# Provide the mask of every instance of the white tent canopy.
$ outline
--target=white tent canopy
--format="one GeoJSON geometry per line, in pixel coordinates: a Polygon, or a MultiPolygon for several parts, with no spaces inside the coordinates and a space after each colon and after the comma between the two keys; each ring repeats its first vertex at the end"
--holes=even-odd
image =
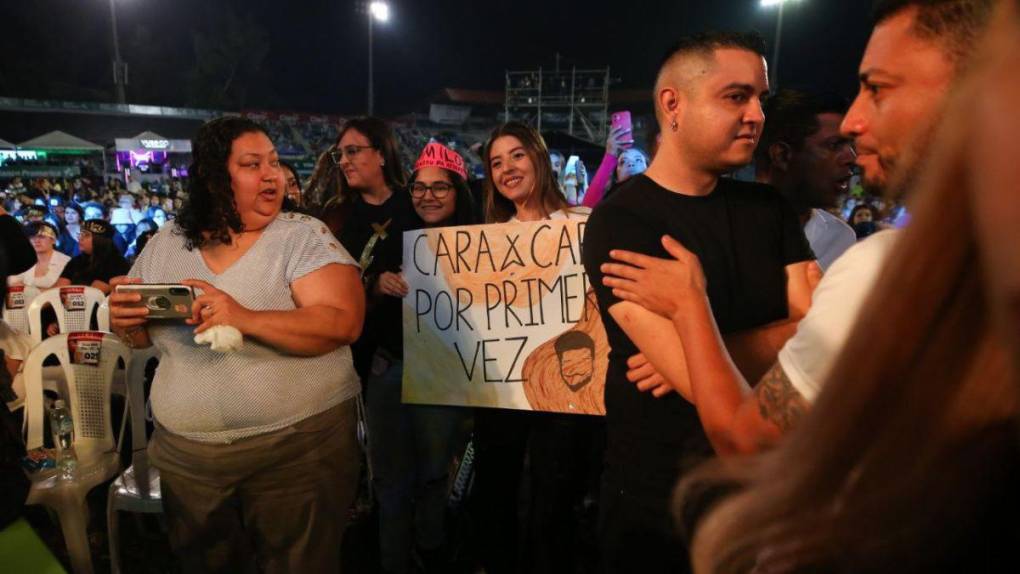
{"type": "Polygon", "coordinates": [[[1,138],[0,139],[0,149],[6,149],[10,150],[16,148],[15,144],[1,138]]]}
{"type": "Polygon", "coordinates": [[[151,131],[144,131],[132,137],[132,139],[143,140],[141,139],[152,140],[166,140],[170,139],[151,131]]]}
{"type": "Polygon", "coordinates": [[[18,144],[20,148],[62,151],[94,151],[101,152],[103,147],[83,139],[59,130],[56,130],[18,144]]]}

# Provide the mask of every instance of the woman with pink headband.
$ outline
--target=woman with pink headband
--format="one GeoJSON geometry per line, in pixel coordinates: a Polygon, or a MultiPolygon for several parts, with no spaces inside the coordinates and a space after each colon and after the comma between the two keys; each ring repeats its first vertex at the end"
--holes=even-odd
{"type": "MultiPolygon", "coordinates": [[[[383,571],[389,573],[410,572],[412,551],[416,553],[428,572],[447,571],[448,561],[445,545],[444,526],[449,468],[454,453],[464,440],[463,427],[470,414],[470,410],[460,407],[401,404],[403,360],[379,348],[373,358],[366,403],[369,432],[369,456],[373,473],[373,482],[379,507],[379,523],[380,557],[383,571]]],[[[460,155],[439,143],[428,143],[415,165],[409,190],[415,211],[426,227],[458,226],[479,223],[467,181],[464,159],[460,155]]],[[[382,272],[377,279],[379,289],[383,294],[402,298],[408,294],[408,285],[400,273],[382,272]]]]}

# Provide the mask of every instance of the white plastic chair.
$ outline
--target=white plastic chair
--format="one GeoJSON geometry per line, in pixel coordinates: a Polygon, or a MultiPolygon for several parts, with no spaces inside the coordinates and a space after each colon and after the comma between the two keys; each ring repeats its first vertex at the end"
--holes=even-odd
{"type": "Polygon", "coordinates": [[[98,330],[106,332],[111,332],[110,323],[109,296],[106,296],[98,308],[96,317],[98,330]]]}
{"type": "Polygon", "coordinates": [[[101,346],[97,365],[72,364],[67,342],[78,333],[65,333],[50,337],[36,346],[24,363],[26,398],[25,408],[27,432],[26,446],[29,450],[42,447],[45,417],[43,386],[43,361],[53,354],[63,369],[66,386],[65,398],[71,411],[74,425],[74,448],[78,461],[76,476],[71,480],[61,479],[57,470],[30,474],[32,484],[26,504],[40,504],[55,510],[59,519],[73,569],[76,573],[92,573],[92,566],[87,535],[88,511],[86,497],[90,490],[115,476],[120,469],[119,455],[115,449],[111,415],[111,388],[114,372],[120,360],[128,370],[131,366],[131,351],[111,333],[91,332],[100,336],[101,346]]]}
{"type": "MultiPolygon", "coordinates": [[[[146,451],[147,443],[146,421],[152,419],[147,408],[148,402],[145,393],[145,373],[148,363],[154,359],[158,360],[160,354],[154,345],[146,349],[133,350],[131,364],[126,374],[128,400],[125,415],[130,415],[132,443],[132,461],[130,467],[111,483],[108,494],[107,515],[109,550],[112,574],[120,573],[119,550],[119,511],[156,514],[163,513],[158,469],[150,467],[146,451]]],[[[126,435],[122,426],[120,441],[126,435]]]]}
{"type": "Polygon", "coordinates": [[[31,303],[40,293],[36,287],[32,286],[14,286],[8,288],[8,294],[3,303],[3,319],[5,323],[15,331],[20,334],[28,336],[30,332],[28,316],[28,310],[31,303]],[[21,305],[13,308],[8,305],[16,298],[21,305]]]}
{"type": "Polygon", "coordinates": [[[42,322],[42,309],[49,304],[54,309],[58,322],[59,332],[64,333],[89,330],[93,313],[106,297],[100,290],[91,287],[74,285],[63,287],[57,287],[44,291],[34,298],[28,309],[28,313],[30,336],[37,345],[45,338],[42,322]],[[84,309],[66,310],[62,299],[65,295],[70,296],[80,296],[84,298],[84,309]]]}

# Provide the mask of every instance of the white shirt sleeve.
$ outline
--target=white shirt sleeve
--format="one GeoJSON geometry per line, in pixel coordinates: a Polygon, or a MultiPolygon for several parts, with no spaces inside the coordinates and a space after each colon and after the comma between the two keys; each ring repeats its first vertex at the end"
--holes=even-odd
{"type": "Polygon", "coordinates": [[[794,388],[809,402],[814,401],[853,328],[861,308],[882,269],[899,233],[894,230],[874,234],[846,251],[827,271],[813,294],[811,306],[807,314],[800,322],[794,336],[788,340],[778,354],[778,361],[794,388]]]}

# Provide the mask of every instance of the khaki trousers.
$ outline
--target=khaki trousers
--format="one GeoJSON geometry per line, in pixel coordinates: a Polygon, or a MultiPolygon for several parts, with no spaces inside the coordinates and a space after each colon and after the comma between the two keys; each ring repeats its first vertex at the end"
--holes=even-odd
{"type": "Polygon", "coordinates": [[[160,471],[164,509],[168,520],[171,546],[182,563],[182,571],[191,574],[210,572],[313,572],[331,573],[340,571],[340,546],[350,507],[356,495],[360,468],[360,454],[356,439],[356,399],[351,399],[326,411],[278,431],[228,444],[207,444],[187,440],[157,427],[149,446],[150,460],[160,471]]]}

